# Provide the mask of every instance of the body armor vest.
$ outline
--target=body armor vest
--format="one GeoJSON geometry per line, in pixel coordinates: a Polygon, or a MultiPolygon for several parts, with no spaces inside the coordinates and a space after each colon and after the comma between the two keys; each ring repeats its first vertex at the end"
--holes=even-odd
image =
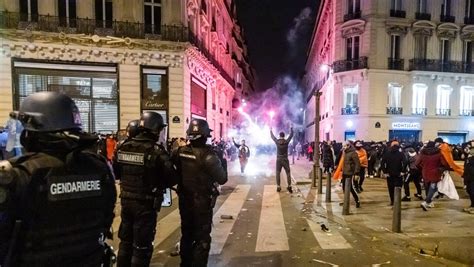
{"type": "Polygon", "coordinates": [[[180,184],[185,193],[211,194],[212,188],[212,183],[211,179],[204,169],[203,170],[205,157],[210,153],[212,153],[212,148],[208,146],[204,147],[196,147],[186,146],[179,149],[179,168],[181,172],[181,179],[180,184]]]}
{"type": "Polygon", "coordinates": [[[43,266],[60,263],[69,266],[76,266],[81,263],[87,262],[91,266],[99,266],[101,257],[103,253],[103,237],[111,223],[115,201],[115,186],[109,170],[104,159],[100,160],[99,156],[86,152],[77,152],[68,163],[49,155],[41,153],[24,156],[13,163],[14,167],[25,170],[31,177],[31,181],[25,190],[19,202],[18,213],[15,217],[22,220],[21,230],[15,255],[19,266],[43,266]]]}
{"type": "Polygon", "coordinates": [[[160,148],[156,145],[154,141],[139,141],[131,139],[133,140],[124,142],[120,147],[117,153],[117,161],[120,165],[122,177],[121,178],[121,198],[139,199],[146,200],[153,200],[157,192],[161,192],[165,187],[164,183],[160,183],[158,177],[159,173],[156,165],[157,155],[156,150],[160,148]]]}

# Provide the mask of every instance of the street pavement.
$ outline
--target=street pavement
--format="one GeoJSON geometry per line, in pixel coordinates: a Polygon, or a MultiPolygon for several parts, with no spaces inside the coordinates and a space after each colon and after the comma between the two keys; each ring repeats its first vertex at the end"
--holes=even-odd
{"type": "MultiPolygon", "coordinates": [[[[352,202],[350,215],[343,216],[339,201],[344,197],[337,183],[333,181],[332,194],[332,202],[326,203],[324,194],[318,196],[316,188],[311,188],[308,172],[312,169],[312,163],[304,159],[297,160],[291,165],[293,184],[298,183],[293,194],[286,192],[286,176],[282,170],[282,192],[276,193],[274,163],[273,157],[259,156],[251,159],[244,175],[240,174],[237,160],[229,164],[229,182],[221,188],[221,194],[214,209],[211,252],[209,259],[209,266],[386,266],[466,266],[474,264],[474,232],[469,229],[474,215],[463,213],[462,208],[468,205],[467,198],[458,201],[442,200],[436,202],[436,207],[425,213],[419,206],[420,201],[402,202],[402,234],[391,233],[392,213],[384,179],[368,178],[361,197],[362,207],[358,210],[352,202]],[[222,215],[232,216],[232,219],[221,219],[222,215]]],[[[180,237],[180,220],[176,196],[171,208],[163,208],[159,215],[152,266],[179,266],[179,256],[171,256],[180,237]]],[[[114,248],[118,249],[117,233],[120,222],[120,206],[118,202],[114,224],[114,248]]],[[[465,197],[461,189],[460,196],[465,197]]]]}

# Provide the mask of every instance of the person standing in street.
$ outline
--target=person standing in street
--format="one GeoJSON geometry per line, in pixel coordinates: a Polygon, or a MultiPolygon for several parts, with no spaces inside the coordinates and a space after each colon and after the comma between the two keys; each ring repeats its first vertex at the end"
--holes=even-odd
{"type": "Polygon", "coordinates": [[[419,155],[414,148],[410,147],[406,149],[407,155],[407,167],[406,167],[408,171],[404,180],[404,189],[405,195],[402,199],[402,201],[411,201],[410,192],[410,182],[413,181],[417,192],[413,195],[420,200],[423,200],[422,196],[421,179],[421,171],[417,168],[416,163],[419,157],[419,155]]]}
{"type": "Polygon", "coordinates": [[[216,199],[219,194],[216,184],[222,185],[227,182],[227,171],[224,167],[224,158],[220,159],[212,147],[206,144],[207,139],[211,136],[211,130],[206,120],[198,119],[193,119],[190,123],[187,132],[187,137],[189,144],[179,147],[172,152],[172,159],[177,168],[179,176],[178,188],[179,204],[179,208],[181,219],[181,231],[182,235],[180,245],[181,267],[207,266],[208,259],[211,243],[211,235],[213,209],[216,203],[216,199]]]}
{"type": "Polygon", "coordinates": [[[395,187],[402,187],[403,183],[403,179],[402,177],[406,168],[405,164],[406,160],[405,156],[400,150],[400,145],[398,141],[392,141],[389,147],[382,157],[381,164],[381,168],[385,175],[389,175],[386,177],[387,181],[387,187],[389,192],[390,202],[390,206],[393,206],[394,202],[394,197],[395,187]]]}
{"type": "Polygon", "coordinates": [[[20,140],[28,153],[23,156],[0,162],[0,217],[0,266],[112,266],[113,250],[105,244],[105,236],[111,237],[110,228],[114,218],[114,207],[116,200],[115,184],[112,173],[104,158],[91,151],[91,147],[95,146],[98,137],[82,132],[79,109],[71,98],[63,94],[48,92],[41,92],[30,95],[23,100],[18,115],[25,129],[20,140]]]}
{"type": "Polygon", "coordinates": [[[296,146],[297,160],[301,159],[300,158],[301,155],[302,157],[302,152],[303,152],[301,143],[299,141],[296,146]]]}
{"type": "Polygon", "coordinates": [[[356,208],[360,208],[360,204],[359,197],[354,187],[353,181],[355,177],[359,174],[360,170],[360,163],[358,155],[353,145],[350,141],[346,141],[343,145],[342,151],[342,155],[337,169],[334,174],[334,178],[338,179],[342,179],[342,187],[345,192],[345,188],[346,178],[350,178],[351,189],[351,193],[354,199],[356,204],[356,208]]]}
{"type": "Polygon", "coordinates": [[[334,169],[334,163],[335,165],[334,156],[334,151],[331,144],[324,142],[322,150],[322,154],[323,170],[324,173],[331,173],[334,169]]]}
{"type": "Polygon", "coordinates": [[[462,177],[463,175],[463,167],[456,164],[454,161],[451,147],[446,143],[444,141],[441,137],[437,137],[434,141],[437,148],[439,148],[441,154],[444,160],[448,167],[462,177]]]}
{"type": "Polygon", "coordinates": [[[6,127],[8,135],[8,138],[6,146],[6,150],[10,155],[11,157],[15,157],[23,155],[22,154],[22,146],[20,142],[20,137],[23,130],[23,128],[22,124],[17,118],[17,116],[15,112],[10,112],[8,122],[7,120],[6,127]]]}
{"type": "Polygon", "coordinates": [[[238,150],[238,154],[241,170],[241,174],[244,174],[246,166],[248,162],[248,158],[250,157],[250,151],[249,147],[245,144],[245,140],[242,139],[240,144],[238,144],[236,143],[234,138],[232,138],[233,143],[234,145],[238,150]]]}
{"type": "Polygon", "coordinates": [[[434,206],[432,202],[433,197],[437,191],[437,184],[441,179],[442,174],[444,170],[448,169],[448,164],[442,155],[440,150],[432,140],[420,151],[420,156],[415,164],[422,172],[422,176],[424,180],[424,184],[426,192],[426,196],[425,201],[420,204],[420,206],[424,211],[428,211],[428,208],[433,208],[434,206]]]}
{"type": "Polygon", "coordinates": [[[471,202],[469,207],[463,209],[466,213],[474,214],[474,141],[470,141],[467,145],[465,149],[466,154],[467,152],[467,157],[464,164],[464,172],[463,177],[465,186],[471,202]]]}
{"type": "Polygon", "coordinates": [[[358,175],[359,179],[358,181],[355,181],[355,189],[357,193],[361,193],[363,190],[362,186],[365,179],[366,170],[368,166],[368,158],[366,150],[363,148],[363,144],[362,141],[356,141],[355,144],[356,151],[359,158],[360,164],[361,165],[360,170],[358,175]]]}
{"type": "Polygon", "coordinates": [[[116,153],[113,165],[116,177],[120,182],[121,214],[121,222],[118,235],[120,239],[119,250],[117,260],[117,266],[149,266],[153,250],[153,243],[156,231],[157,215],[161,208],[164,191],[177,183],[178,175],[164,147],[157,144],[161,131],[167,126],[160,114],[153,112],[145,112],[141,115],[137,135],[121,144],[116,153]]]}
{"type": "Polygon", "coordinates": [[[280,131],[278,140],[274,135],[270,127],[270,134],[272,139],[275,143],[277,147],[276,172],[277,193],[281,191],[280,178],[281,169],[284,168],[287,178],[287,188],[288,192],[293,193],[291,185],[291,175],[288,157],[288,146],[291,141],[293,137],[294,132],[292,126],[290,129],[290,133],[289,137],[285,140],[285,133],[280,131]]]}
{"type": "Polygon", "coordinates": [[[8,139],[8,134],[3,127],[0,127],[0,160],[5,160],[9,157],[7,157],[6,147],[8,139]]]}

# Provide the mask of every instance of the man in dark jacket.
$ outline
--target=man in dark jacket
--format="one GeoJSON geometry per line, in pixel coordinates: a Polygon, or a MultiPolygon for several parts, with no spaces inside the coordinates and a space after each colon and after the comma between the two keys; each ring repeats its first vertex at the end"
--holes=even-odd
{"type": "Polygon", "coordinates": [[[190,143],[173,151],[172,156],[173,161],[177,167],[180,177],[178,185],[179,207],[181,219],[181,230],[182,234],[180,245],[181,267],[196,266],[207,266],[208,259],[211,243],[211,231],[213,210],[217,196],[220,195],[215,184],[224,185],[227,181],[227,170],[223,167],[227,164],[222,162],[212,147],[206,144],[207,138],[211,136],[211,130],[207,122],[201,119],[193,119],[190,123],[187,134],[190,143]]]}
{"type": "Polygon", "coordinates": [[[270,130],[271,138],[275,143],[277,147],[276,173],[277,192],[281,191],[280,181],[280,177],[281,169],[284,168],[287,176],[287,183],[288,187],[287,188],[288,192],[293,193],[291,185],[291,176],[289,163],[288,156],[288,146],[293,136],[293,127],[290,128],[290,133],[289,137],[285,140],[285,133],[280,131],[279,136],[279,140],[275,137],[271,128],[270,130]]]}
{"type": "Polygon", "coordinates": [[[387,150],[382,157],[381,164],[382,171],[386,174],[387,184],[390,197],[390,205],[393,206],[394,198],[394,193],[395,187],[402,187],[403,183],[402,175],[405,170],[405,165],[406,161],[405,156],[400,150],[400,146],[398,141],[392,141],[390,145],[387,150]]]}
{"type": "Polygon", "coordinates": [[[329,144],[325,142],[323,145],[322,153],[323,163],[324,172],[327,173],[329,173],[333,171],[334,169],[334,151],[331,144],[329,144]]]}
{"type": "Polygon", "coordinates": [[[413,181],[415,185],[417,192],[414,196],[420,200],[424,200],[421,195],[422,191],[421,186],[421,171],[417,168],[416,163],[419,157],[418,153],[416,151],[413,147],[406,148],[407,165],[406,169],[409,170],[404,179],[404,189],[405,195],[402,201],[411,201],[410,192],[410,182],[413,181]]]}
{"type": "Polygon", "coordinates": [[[427,143],[426,147],[422,148],[420,152],[420,156],[416,162],[416,166],[422,170],[422,175],[424,182],[426,193],[426,197],[425,201],[420,204],[421,208],[426,211],[430,208],[433,208],[432,198],[437,191],[437,184],[441,179],[443,171],[449,168],[447,163],[441,153],[440,149],[435,146],[435,142],[431,141],[427,143]]]}
{"type": "Polygon", "coordinates": [[[347,140],[343,146],[343,153],[342,158],[339,164],[342,165],[342,187],[344,191],[345,189],[346,178],[351,178],[350,182],[351,186],[351,193],[354,198],[356,204],[356,208],[360,208],[360,203],[358,195],[354,187],[353,183],[353,179],[359,174],[361,165],[360,166],[360,161],[354,145],[347,140]]]}
{"type": "Polygon", "coordinates": [[[466,190],[467,192],[470,197],[471,202],[470,207],[465,208],[464,211],[470,213],[470,214],[474,214],[474,141],[470,141],[467,145],[465,149],[465,151],[468,155],[465,161],[464,168],[463,179],[464,177],[464,183],[466,186],[466,190]]]}
{"type": "Polygon", "coordinates": [[[234,138],[232,138],[233,143],[234,145],[238,150],[238,155],[241,168],[241,174],[244,174],[246,166],[248,162],[248,158],[250,157],[250,150],[248,146],[246,144],[244,139],[242,139],[240,144],[236,143],[234,138]]]}

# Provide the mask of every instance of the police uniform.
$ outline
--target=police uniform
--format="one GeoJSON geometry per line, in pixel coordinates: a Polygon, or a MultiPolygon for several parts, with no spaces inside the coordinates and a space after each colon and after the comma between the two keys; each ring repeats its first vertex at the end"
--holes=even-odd
{"type": "Polygon", "coordinates": [[[208,257],[211,241],[211,230],[213,210],[218,193],[214,183],[223,184],[227,182],[227,173],[222,164],[220,159],[211,146],[206,145],[205,141],[210,135],[210,130],[206,121],[194,119],[190,124],[190,129],[188,129],[188,136],[191,140],[191,144],[179,148],[173,151],[173,160],[178,168],[178,172],[181,176],[178,185],[179,206],[181,218],[181,228],[182,234],[180,245],[181,266],[207,266],[208,257]]]}
{"type": "Polygon", "coordinates": [[[116,177],[121,180],[120,186],[121,210],[121,223],[119,231],[120,243],[118,257],[118,266],[148,266],[153,252],[153,244],[157,219],[157,214],[160,210],[163,199],[163,193],[166,188],[176,184],[177,174],[164,148],[156,144],[160,128],[164,127],[160,114],[155,113],[142,116],[141,124],[147,125],[148,116],[160,116],[155,118],[161,121],[154,131],[145,128],[135,137],[124,142],[118,150],[114,165],[116,177]]]}
{"type": "Polygon", "coordinates": [[[72,100],[67,96],[49,92],[45,92],[27,96],[19,110],[26,128],[22,135],[22,143],[29,154],[0,163],[0,265],[5,266],[100,266],[104,263],[105,237],[108,233],[114,217],[113,211],[116,198],[113,176],[104,158],[86,150],[96,142],[96,138],[79,132],[80,122],[77,108],[72,100]],[[64,138],[63,129],[68,129],[68,138],[64,138]]]}

